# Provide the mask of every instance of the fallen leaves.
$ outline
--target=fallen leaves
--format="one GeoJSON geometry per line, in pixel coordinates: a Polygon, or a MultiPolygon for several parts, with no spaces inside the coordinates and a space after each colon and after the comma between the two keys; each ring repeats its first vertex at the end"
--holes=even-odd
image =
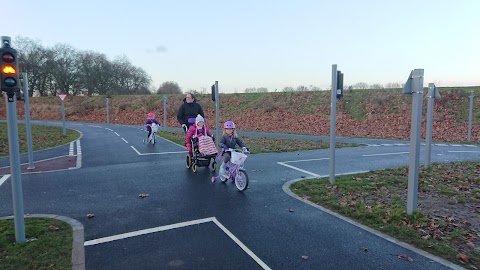
{"type": "Polygon", "coordinates": [[[308,260],[309,258],[309,257],[305,255],[301,256],[303,258],[301,259],[308,260]]]}
{"type": "Polygon", "coordinates": [[[415,261],[410,257],[406,255],[402,254],[403,255],[398,255],[398,258],[411,262],[415,261]]]}
{"type": "Polygon", "coordinates": [[[368,252],[368,248],[364,247],[361,247],[360,249],[361,251],[368,252]]]}
{"type": "Polygon", "coordinates": [[[149,194],[139,194],[138,197],[140,198],[144,198],[149,196],[149,194]]]}
{"type": "Polygon", "coordinates": [[[53,225],[51,225],[47,228],[51,231],[59,231],[59,228],[53,225]]]}
{"type": "Polygon", "coordinates": [[[461,253],[459,254],[455,257],[458,257],[456,258],[466,263],[469,263],[470,259],[470,257],[468,255],[461,253]]]}
{"type": "Polygon", "coordinates": [[[87,216],[86,214],[87,218],[91,219],[92,218],[96,216],[93,214],[87,214],[87,216]]]}

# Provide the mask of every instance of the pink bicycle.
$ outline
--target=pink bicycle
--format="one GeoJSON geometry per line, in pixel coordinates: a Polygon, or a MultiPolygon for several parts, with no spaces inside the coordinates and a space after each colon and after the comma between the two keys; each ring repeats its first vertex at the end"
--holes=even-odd
{"type": "Polygon", "coordinates": [[[210,179],[214,183],[216,179],[220,179],[222,183],[230,180],[234,181],[236,186],[239,191],[243,191],[248,188],[249,182],[248,175],[243,167],[244,162],[247,157],[246,153],[249,153],[248,149],[242,149],[242,151],[235,149],[224,149],[217,155],[217,159],[222,157],[223,152],[231,152],[231,157],[230,161],[226,164],[225,169],[226,172],[225,175],[219,174],[218,176],[214,176],[210,179]]]}

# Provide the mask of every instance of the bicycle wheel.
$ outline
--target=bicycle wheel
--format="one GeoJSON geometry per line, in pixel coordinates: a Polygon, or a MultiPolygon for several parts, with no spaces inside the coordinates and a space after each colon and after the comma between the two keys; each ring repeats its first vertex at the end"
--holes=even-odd
{"type": "Polygon", "coordinates": [[[152,140],[153,145],[155,145],[156,141],[156,135],[154,132],[152,140]]]}
{"type": "Polygon", "coordinates": [[[239,191],[243,191],[246,189],[247,189],[249,183],[248,176],[245,170],[241,169],[240,169],[237,174],[235,180],[235,184],[237,188],[239,191]]]}

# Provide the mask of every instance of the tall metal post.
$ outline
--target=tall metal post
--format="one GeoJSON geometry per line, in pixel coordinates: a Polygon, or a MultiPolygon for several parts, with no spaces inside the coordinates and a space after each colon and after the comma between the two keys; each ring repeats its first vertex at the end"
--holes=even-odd
{"type": "Polygon", "coordinates": [[[164,126],[163,124],[165,130],[167,127],[167,104],[166,106],[167,101],[167,97],[165,96],[163,96],[163,100],[164,114],[164,122],[163,120],[164,126]]]}
{"type": "Polygon", "coordinates": [[[336,126],[336,108],[337,86],[337,66],[335,63],[332,67],[332,77],[331,100],[331,104],[330,139],[330,157],[329,161],[330,165],[330,182],[331,184],[335,183],[335,148],[336,126]]]}
{"type": "Polygon", "coordinates": [[[220,138],[219,134],[220,126],[220,111],[219,98],[219,94],[218,81],[215,81],[215,105],[216,119],[216,123],[215,127],[216,131],[215,130],[215,135],[216,141],[215,139],[217,149],[220,138]]]}
{"type": "Polygon", "coordinates": [[[472,123],[473,105],[474,91],[472,90],[470,91],[469,102],[469,111],[468,128],[468,142],[471,142],[471,137],[472,123]]]}
{"type": "Polygon", "coordinates": [[[32,136],[30,120],[30,111],[29,98],[28,77],[27,73],[23,73],[23,87],[24,91],[25,109],[25,114],[27,137],[28,153],[29,165],[27,169],[35,169],[33,157],[32,142],[32,136]]]}
{"type": "Polygon", "coordinates": [[[63,136],[66,136],[66,132],[65,117],[64,102],[64,100],[62,100],[61,103],[62,120],[63,132],[63,136]]]}
{"type": "Polygon", "coordinates": [[[428,89],[427,100],[427,110],[426,143],[425,163],[425,167],[426,167],[430,166],[431,156],[432,133],[433,121],[433,112],[434,96],[435,86],[433,83],[429,83],[428,89]]]}
{"type": "Polygon", "coordinates": [[[15,230],[16,242],[25,242],[25,226],[24,217],[23,192],[21,178],[20,156],[19,151],[18,129],[17,124],[16,98],[13,94],[13,102],[8,102],[8,96],[6,93],[5,98],[5,102],[7,105],[7,119],[9,148],[10,158],[10,162],[12,185],[13,206],[15,230]]]}
{"type": "Polygon", "coordinates": [[[107,119],[107,123],[108,125],[110,121],[109,112],[109,99],[110,98],[106,97],[106,113],[107,119]]]}
{"type": "Polygon", "coordinates": [[[421,128],[422,106],[424,71],[423,69],[414,69],[411,77],[412,81],[412,109],[411,124],[410,147],[410,155],[408,179],[407,208],[407,214],[411,215],[417,208],[419,165],[419,160],[421,132],[421,128]]]}

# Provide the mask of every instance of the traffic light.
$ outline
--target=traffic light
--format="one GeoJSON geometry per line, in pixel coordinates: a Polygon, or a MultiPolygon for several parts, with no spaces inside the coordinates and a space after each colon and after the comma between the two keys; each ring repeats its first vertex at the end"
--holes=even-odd
{"type": "Polygon", "coordinates": [[[211,95],[212,101],[215,101],[215,84],[211,86],[211,95]]]}
{"type": "Polygon", "coordinates": [[[342,96],[343,98],[343,73],[342,73],[339,71],[337,71],[337,85],[336,96],[339,100],[342,96]]]}
{"type": "Polygon", "coordinates": [[[9,103],[13,101],[13,97],[15,93],[20,91],[19,83],[19,74],[17,56],[17,51],[10,47],[10,43],[9,40],[2,40],[2,47],[0,48],[1,62],[1,90],[7,93],[9,103]]]}

